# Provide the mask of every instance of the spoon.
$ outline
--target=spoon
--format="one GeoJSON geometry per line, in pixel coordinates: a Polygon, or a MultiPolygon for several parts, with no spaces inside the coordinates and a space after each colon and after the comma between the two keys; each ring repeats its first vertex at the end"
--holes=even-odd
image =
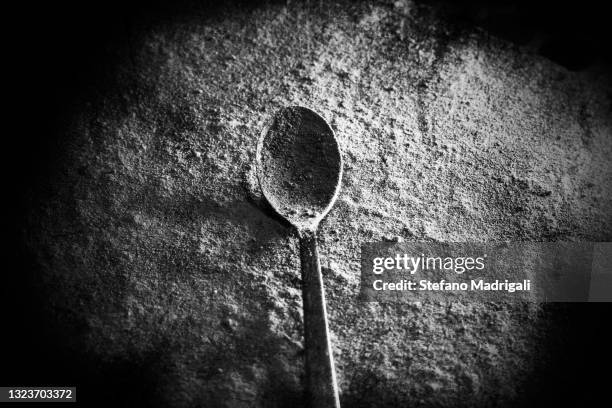
{"type": "Polygon", "coordinates": [[[322,117],[308,108],[297,106],[289,106],[280,110],[263,130],[257,149],[257,175],[263,195],[276,212],[296,228],[300,239],[300,252],[304,316],[304,328],[308,400],[311,408],[340,408],[336,377],[330,343],[323,284],[317,246],[316,232],[319,223],[330,210],[338,196],[343,169],[341,152],[333,131],[322,117]]]}

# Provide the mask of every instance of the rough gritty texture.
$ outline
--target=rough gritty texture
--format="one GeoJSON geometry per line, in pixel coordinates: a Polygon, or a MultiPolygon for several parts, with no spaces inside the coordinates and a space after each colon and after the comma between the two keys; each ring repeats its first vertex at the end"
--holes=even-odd
{"type": "Polygon", "coordinates": [[[451,32],[424,8],[401,2],[317,7],[267,5],[251,11],[221,11],[213,18],[198,12],[143,26],[129,42],[113,76],[116,86],[100,88],[98,95],[76,105],[50,184],[34,200],[27,241],[41,272],[49,325],[58,328],[62,344],[113,375],[113,367],[127,365],[131,398],[160,406],[248,407],[302,406],[302,317],[297,240],[291,229],[272,215],[257,191],[253,168],[256,143],[264,122],[282,106],[296,104],[316,107],[333,127],[345,156],[345,174],[338,202],[320,227],[320,246],[336,365],[343,406],[515,406],[527,398],[531,375],[545,369],[552,352],[547,339],[556,330],[549,313],[534,305],[439,303],[392,305],[358,303],[359,249],[362,242],[389,239],[452,241],[610,240],[612,236],[610,102],[602,85],[477,32],[451,32]]]}

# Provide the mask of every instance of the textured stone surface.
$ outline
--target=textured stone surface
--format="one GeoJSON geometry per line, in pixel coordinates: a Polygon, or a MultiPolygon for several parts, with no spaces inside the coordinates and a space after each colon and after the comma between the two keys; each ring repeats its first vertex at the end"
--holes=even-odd
{"type": "Polygon", "coordinates": [[[338,203],[319,227],[320,245],[336,365],[343,406],[515,406],[529,396],[529,380],[555,358],[556,308],[527,305],[459,303],[369,304],[357,302],[360,243],[377,240],[484,241],[610,240],[612,236],[612,151],[610,101],[602,84],[480,33],[450,29],[425,8],[401,2],[327,6],[269,5],[250,10],[219,10],[213,18],[197,12],[142,26],[119,53],[113,80],[76,106],[47,186],[33,198],[27,241],[39,269],[47,319],[62,344],[111,377],[119,371],[130,380],[116,383],[117,391],[158,406],[247,407],[302,406],[302,318],[297,238],[290,228],[271,213],[257,191],[252,160],[263,123],[279,108],[293,103],[313,107],[333,126],[344,153],[345,173],[338,203]]]}

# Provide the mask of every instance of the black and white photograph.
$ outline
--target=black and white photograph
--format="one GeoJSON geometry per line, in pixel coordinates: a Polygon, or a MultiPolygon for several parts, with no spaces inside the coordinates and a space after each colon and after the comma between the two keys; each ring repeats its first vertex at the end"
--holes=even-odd
{"type": "Polygon", "coordinates": [[[609,8],[598,2],[401,0],[297,0],[61,1],[24,2],[5,8],[4,40],[6,124],[3,134],[3,259],[0,276],[0,406],[219,408],[304,408],[609,407],[612,363],[612,52],[609,8]]]}

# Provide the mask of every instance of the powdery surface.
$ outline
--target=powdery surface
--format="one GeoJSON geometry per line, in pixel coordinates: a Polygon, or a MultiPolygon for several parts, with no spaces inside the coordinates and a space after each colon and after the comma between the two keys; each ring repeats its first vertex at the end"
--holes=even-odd
{"type": "Polygon", "coordinates": [[[100,85],[99,94],[75,108],[51,183],[34,201],[28,240],[41,271],[41,283],[48,294],[47,315],[68,350],[77,351],[111,374],[115,365],[134,364],[129,393],[158,406],[249,407],[302,406],[303,342],[299,262],[296,234],[264,205],[257,190],[253,165],[257,140],[264,122],[281,107],[294,104],[314,107],[332,126],[344,152],[345,172],[339,200],[318,230],[336,365],[343,406],[514,406],[528,396],[531,375],[555,357],[547,346],[558,331],[549,308],[531,305],[457,303],[371,304],[358,302],[360,243],[401,237],[407,241],[501,241],[610,240],[612,236],[612,155],[610,102],[602,85],[478,32],[454,33],[426,9],[399,2],[356,6],[345,4],[311,8],[271,5],[252,10],[220,11],[214,19],[197,12],[140,26],[119,59],[112,85],[100,85]]]}

